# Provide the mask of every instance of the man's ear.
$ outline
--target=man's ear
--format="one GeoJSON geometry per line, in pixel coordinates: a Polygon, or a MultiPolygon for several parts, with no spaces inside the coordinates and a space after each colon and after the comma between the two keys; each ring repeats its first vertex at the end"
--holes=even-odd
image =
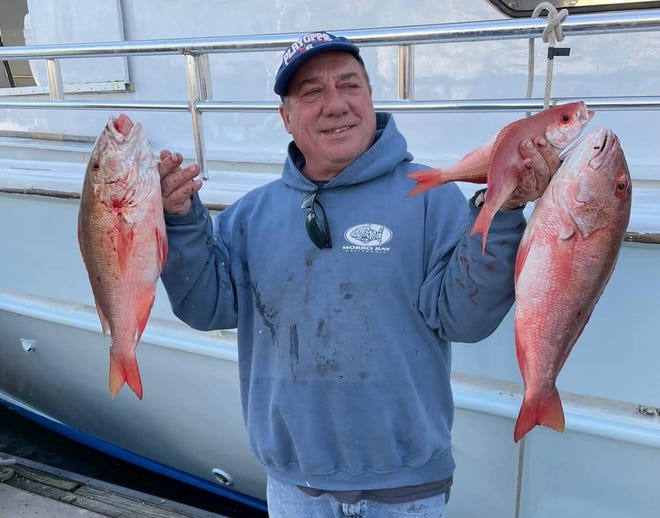
{"type": "Polygon", "coordinates": [[[282,103],[279,107],[279,112],[283,122],[285,128],[288,133],[291,134],[290,127],[290,115],[287,109],[286,108],[284,103],[282,103]]]}

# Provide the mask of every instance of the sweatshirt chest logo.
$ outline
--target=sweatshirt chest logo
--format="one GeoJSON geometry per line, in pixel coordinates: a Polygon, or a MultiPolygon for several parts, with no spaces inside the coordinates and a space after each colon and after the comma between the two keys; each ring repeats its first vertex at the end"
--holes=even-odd
{"type": "Polygon", "coordinates": [[[392,231],[385,225],[372,223],[363,223],[351,227],[346,230],[344,234],[344,239],[350,244],[342,246],[344,251],[354,251],[384,253],[390,251],[390,247],[383,246],[392,240],[393,235],[392,231]]]}

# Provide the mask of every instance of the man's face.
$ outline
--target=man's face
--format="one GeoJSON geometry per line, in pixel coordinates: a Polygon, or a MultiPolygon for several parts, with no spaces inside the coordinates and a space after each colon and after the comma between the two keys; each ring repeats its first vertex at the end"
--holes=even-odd
{"type": "Polygon", "coordinates": [[[347,52],[327,52],[309,59],[289,81],[287,99],[279,108],[286,129],[291,135],[305,158],[304,174],[314,180],[328,180],[334,177],[371,146],[375,138],[376,120],[369,83],[361,64],[347,52]]]}

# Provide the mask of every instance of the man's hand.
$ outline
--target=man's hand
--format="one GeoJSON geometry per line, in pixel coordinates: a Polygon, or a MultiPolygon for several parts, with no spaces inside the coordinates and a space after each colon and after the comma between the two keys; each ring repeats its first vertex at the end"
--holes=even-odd
{"type": "Polygon", "coordinates": [[[160,151],[160,161],[158,165],[158,169],[161,180],[161,189],[163,201],[163,208],[166,213],[183,215],[190,211],[192,204],[191,197],[202,187],[202,181],[193,179],[199,174],[200,170],[198,165],[194,164],[182,169],[180,166],[183,160],[181,153],[172,153],[167,150],[160,151]]]}
{"type": "Polygon", "coordinates": [[[521,142],[520,151],[523,160],[518,172],[518,187],[503,204],[500,210],[509,210],[523,206],[529,201],[533,201],[541,196],[553,175],[555,174],[561,163],[556,150],[549,146],[545,138],[540,137],[534,141],[526,139],[521,142]]]}

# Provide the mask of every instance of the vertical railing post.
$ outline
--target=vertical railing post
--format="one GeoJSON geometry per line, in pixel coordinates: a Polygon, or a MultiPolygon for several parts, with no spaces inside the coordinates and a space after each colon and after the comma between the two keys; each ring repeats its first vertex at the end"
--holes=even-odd
{"type": "Polygon", "coordinates": [[[206,158],[204,134],[203,128],[202,113],[197,110],[197,102],[201,100],[210,100],[211,94],[211,88],[208,61],[208,56],[204,54],[197,54],[185,53],[188,85],[189,102],[192,125],[194,143],[196,155],[196,160],[201,169],[200,176],[204,180],[208,179],[207,162],[206,158]]]}
{"type": "Polygon", "coordinates": [[[46,59],[46,67],[49,90],[51,100],[62,100],[64,97],[64,89],[62,79],[61,71],[58,60],[50,58],[52,59],[46,59]]]}
{"type": "Polygon", "coordinates": [[[413,101],[414,85],[414,47],[408,44],[404,44],[398,46],[398,96],[399,100],[413,101]]]}

